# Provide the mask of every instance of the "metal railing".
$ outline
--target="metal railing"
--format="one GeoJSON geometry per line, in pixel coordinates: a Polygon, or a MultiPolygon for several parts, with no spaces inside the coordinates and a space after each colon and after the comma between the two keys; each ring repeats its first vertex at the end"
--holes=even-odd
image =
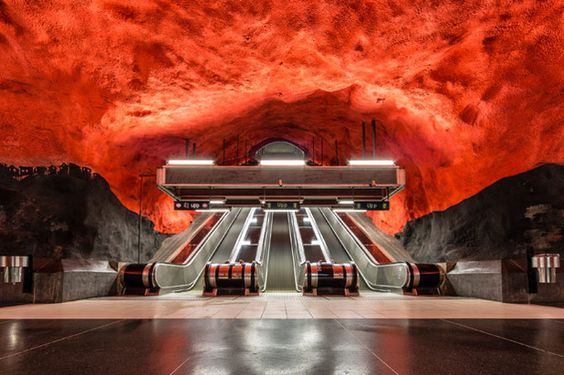
{"type": "Polygon", "coordinates": [[[243,242],[246,236],[247,235],[257,208],[251,208],[251,209],[246,219],[242,229],[237,239],[235,244],[229,257],[229,261],[233,263],[238,261],[239,257],[238,257],[240,250],[243,245],[243,242]]]}
{"type": "Polygon", "coordinates": [[[320,211],[327,221],[339,241],[349,256],[356,264],[360,273],[367,285],[372,290],[380,290],[400,289],[406,287],[410,281],[410,271],[407,262],[402,262],[383,264],[379,264],[373,261],[373,258],[369,252],[335,213],[330,209],[321,207],[320,211]]]}
{"type": "MultiPolygon", "coordinates": [[[[203,228],[209,220],[211,220],[214,214],[210,213],[202,213],[197,215],[194,220],[186,230],[180,233],[170,237],[164,240],[160,247],[149,261],[149,263],[163,262],[167,262],[171,263],[175,258],[185,247],[189,245],[192,240],[203,228]]],[[[188,261],[187,257],[186,261],[188,261]]]]}
{"type": "Polygon", "coordinates": [[[311,227],[320,246],[321,250],[326,262],[333,262],[333,259],[326,243],[320,231],[316,221],[313,216],[310,208],[305,208],[305,211],[310,221],[311,227]]]}
{"type": "Polygon", "coordinates": [[[259,288],[261,292],[265,291],[267,286],[268,272],[268,263],[269,259],[271,238],[272,228],[272,218],[273,214],[269,212],[265,213],[264,221],[262,226],[258,244],[257,248],[257,252],[255,261],[257,265],[257,269],[259,288]]]}
{"type": "Polygon", "coordinates": [[[225,215],[217,225],[210,231],[193,252],[185,264],[155,263],[152,274],[153,280],[152,284],[164,291],[173,291],[190,290],[196,285],[204,269],[205,264],[209,261],[235,221],[241,215],[242,209],[237,208],[225,215]]]}
{"type": "Polygon", "coordinates": [[[298,292],[302,292],[304,283],[305,273],[306,260],[302,241],[301,236],[299,232],[299,227],[295,213],[288,213],[288,218],[292,255],[294,276],[295,282],[295,287],[298,292]]]}

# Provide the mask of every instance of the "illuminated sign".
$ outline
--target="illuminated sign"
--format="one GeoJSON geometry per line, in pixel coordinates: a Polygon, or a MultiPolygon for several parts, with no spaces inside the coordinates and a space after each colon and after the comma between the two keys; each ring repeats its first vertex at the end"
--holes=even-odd
{"type": "Polygon", "coordinates": [[[289,202],[280,201],[276,202],[266,202],[262,205],[263,209],[272,210],[299,210],[300,206],[299,202],[289,202]]]}
{"type": "Polygon", "coordinates": [[[210,202],[208,201],[178,201],[174,202],[174,210],[202,210],[209,209],[210,207],[210,202]]]}
{"type": "Polygon", "coordinates": [[[390,209],[390,202],[388,201],[376,201],[372,202],[362,201],[360,202],[354,202],[354,208],[356,209],[372,211],[386,211],[390,209]]]}

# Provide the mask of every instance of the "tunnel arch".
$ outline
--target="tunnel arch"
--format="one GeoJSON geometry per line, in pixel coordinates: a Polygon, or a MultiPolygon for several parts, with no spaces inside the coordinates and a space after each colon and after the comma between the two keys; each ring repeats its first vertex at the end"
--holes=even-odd
{"type": "Polygon", "coordinates": [[[281,159],[300,159],[304,160],[308,157],[309,152],[297,143],[283,138],[269,138],[260,142],[251,148],[250,152],[257,161],[260,161],[266,154],[270,157],[281,159]]]}

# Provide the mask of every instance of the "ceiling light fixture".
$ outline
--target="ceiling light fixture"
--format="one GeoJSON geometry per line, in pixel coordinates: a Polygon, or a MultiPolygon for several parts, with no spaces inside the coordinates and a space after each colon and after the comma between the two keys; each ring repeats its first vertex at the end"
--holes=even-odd
{"type": "Polygon", "coordinates": [[[296,209],[264,209],[263,211],[267,213],[278,213],[276,212],[285,213],[296,213],[300,211],[296,209]]]}
{"type": "Polygon", "coordinates": [[[214,165],[214,161],[213,160],[201,159],[186,159],[182,160],[169,160],[167,161],[167,165],[187,166],[191,166],[196,165],[202,166],[214,165]]]}
{"type": "Polygon", "coordinates": [[[340,209],[335,208],[334,210],[333,208],[333,212],[338,213],[348,213],[363,212],[367,212],[367,210],[357,209],[350,209],[346,208],[340,209]]]}
{"type": "Polygon", "coordinates": [[[349,159],[348,164],[352,166],[394,166],[396,161],[392,160],[371,160],[365,159],[367,160],[350,160],[349,159]]]}
{"type": "Polygon", "coordinates": [[[305,161],[303,160],[261,160],[260,163],[261,166],[305,166],[305,161]]]}

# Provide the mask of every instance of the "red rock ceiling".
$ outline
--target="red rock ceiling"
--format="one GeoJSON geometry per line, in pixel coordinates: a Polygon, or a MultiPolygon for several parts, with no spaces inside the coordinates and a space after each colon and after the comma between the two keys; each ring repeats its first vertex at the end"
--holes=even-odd
{"type": "MultiPolygon", "coordinates": [[[[312,136],[327,141],[340,140],[345,156],[360,154],[360,121],[375,117],[383,123],[378,129],[378,156],[394,158],[407,170],[408,187],[394,199],[392,212],[373,217],[376,223],[389,232],[398,231],[406,220],[455,204],[498,179],[528,169],[541,162],[564,162],[563,8],[561,1],[419,1],[415,2],[367,1],[248,1],[76,1],[30,2],[0,0],[0,160],[21,165],[72,162],[88,165],[106,177],[123,203],[137,211],[138,173],[152,173],[165,159],[183,153],[183,138],[195,139],[200,153],[219,156],[223,137],[233,141],[238,133],[249,145],[269,137],[284,137],[308,145],[312,136]]],[[[147,178],[144,210],[163,231],[176,231],[187,225],[189,216],[171,211],[170,200],[157,192],[147,178]]]]}

